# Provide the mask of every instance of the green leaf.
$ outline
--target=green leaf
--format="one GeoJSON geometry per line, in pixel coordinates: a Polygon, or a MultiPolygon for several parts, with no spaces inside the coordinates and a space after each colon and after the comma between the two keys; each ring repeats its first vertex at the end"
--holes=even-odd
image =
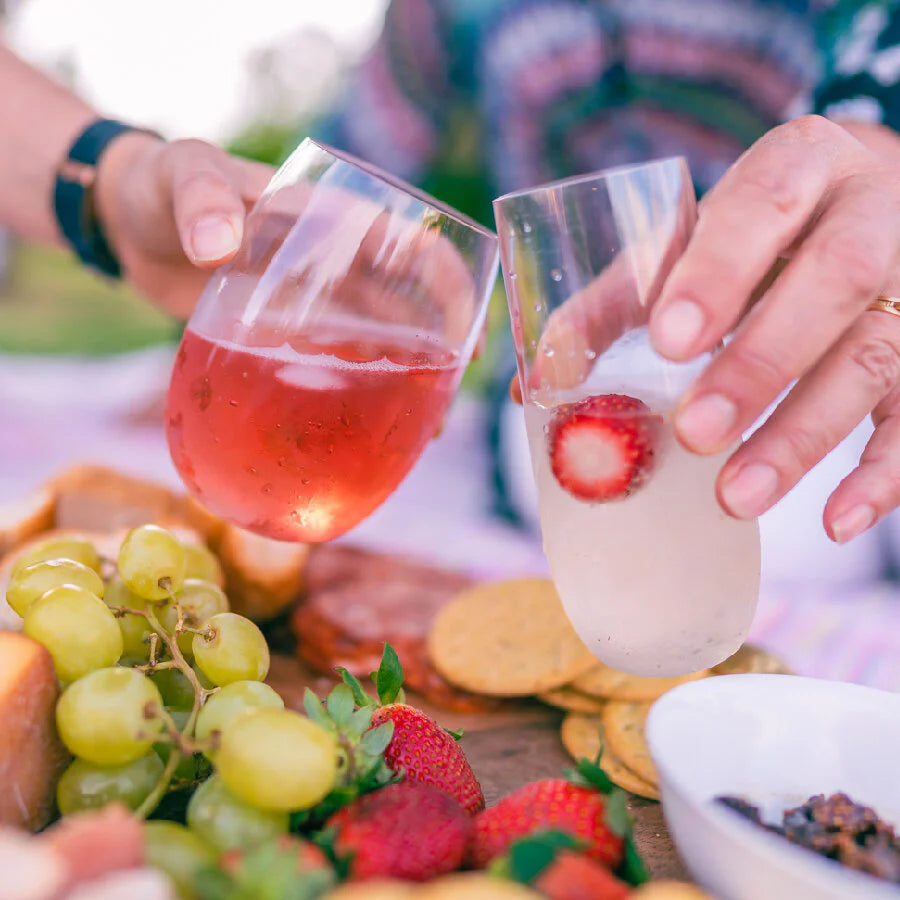
{"type": "Polygon", "coordinates": [[[327,711],[321,701],[311,689],[307,687],[304,692],[303,703],[304,709],[310,719],[329,730],[333,730],[333,722],[327,711]]]}
{"type": "Polygon", "coordinates": [[[357,709],[352,713],[345,727],[344,731],[348,738],[355,742],[359,740],[370,727],[374,710],[373,706],[365,706],[357,709]]]}
{"type": "Polygon", "coordinates": [[[623,862],[619,870],[620,876],[628,883],[634,886],[638,886],[649,881],[651,877],[650,873],[640,855],[634,842],[633,836],[629,834],[625,839],[623,862]]]}
{"type": "Polygon", "coordinates": [[[326,702],[328,712],[339,730],[345,729],[355,709],[353,693],[349,686],[343,683],[336,686],[331,692],[326,702]]]}
{"type": "Polygon", "coordinates": [[[378,670],[375,675],[375,684],[380,702],[385,705],[395,702],[403,682],[403,668],[396,653],[390,644],[385,643],[382,660],[378,670]]]}
{"type": "Polygon", "coordinates": [[[513,843],[508,853],[507,876],[522,883],[531,884],[554,860],[561,849],[573,850],[581,849],[585,845],[570,834],[560,831],[549,830],[535,832],[513,843]]]}
{"type": "Polygon", "coordinates": [[[391,721],[387,721],[376,727],[366,732],[362,737],[360,742],[360,746],[364,753],[374,757],[381,756],[385,751],[393,736],[394,730],[394,723],[391,721]]]}
{"type": "Polygon", "coordinates": [[[358,678],[350,673],[345,667],[339,666],[335,669],[340,675],[343,682],[351,688],[355,703],[360,707],[374,705],[375,701],[367,694],[358,678]]]}
{"type": "Polygon", "coordinates": [[[577,763],[577,774],[581,783],[593,788],[604,794],[609,794],[615,790],[615,786],[600,766],[600,756],[598,755],[597,759],[594,763],[584,758],[579,759],[577,763]]]}
{"type": "Polygon", "coordinates": [[[465,733],[464,729],[460,729],[455,731],[450,729],[446,729],[447,733],[456,741],[460,741],[465,733]]]}
{"type": "Polygon", "coordinates": [[[605,803],[605,822],[614,834],[621,837],[628,835],[631,831],[631,818],[627,808],[627,799],[624,791],[617,788],[607,796],[605,803]]]}
{"type": "Polygon", "coordinates": [[[556,849],[536,841],[523,840],[513,845],[509,850],[510,872],[513,880],[528,884],[535,880],[556,858],[556,849]]]}

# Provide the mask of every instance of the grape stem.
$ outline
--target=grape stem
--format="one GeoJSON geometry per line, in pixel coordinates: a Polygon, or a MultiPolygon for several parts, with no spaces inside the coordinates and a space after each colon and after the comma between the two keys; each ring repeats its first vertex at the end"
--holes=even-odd
{"type": "Polygon", "coordinates": [[[161,718],[174,744],[166,765],[155,787],[138,808],[135,815],[145,819],[156,807],[171,785],[172,779],[183,754],[196,752],[202,748],[196,747],[193,739],[199,712],[206,700],[216,689],[204,690],[195,671],[185,658],[178,644],[177,637],[185,631],[184,612],[171,589],[168,579],[160,580],[160,586],[167,590],[170,600],[178,615],[177,623],[170,636],[158,618],[152,604],[141,610],[122,607],[115,608],[116,615],[123,616],[129,614],[139,615],[147,620],[153,632],[151,639],[151,662],[139,668],[142,672],[173,668],[178,669],[190,683],[193,691],[193,705],[183,731],[179,731],[174,721],[165,709],[153,712],[161,718]],[[156,646],[152,641],[157,636],[164,644],[172,659],[159,662],[155,659],[156,646]]]}
{"type": "Polygon", "coordinates": [[[155,809],[169,788],[173,777],[182,757],[181,749],[176,745],[172,749],[165,767],[157,783],[151,792],[135,811],[137,818],[146,819],[155,809]]]}
{"type": "Polygon", "coordinates": [[[145,674],[152,674],[155,672],[175,668],[179,668],[177,664],[174,660],[165,660],[161,662],[154,662],[152,658],[147,664],[136,666],[132,666],[132,668],[145,674]]]}

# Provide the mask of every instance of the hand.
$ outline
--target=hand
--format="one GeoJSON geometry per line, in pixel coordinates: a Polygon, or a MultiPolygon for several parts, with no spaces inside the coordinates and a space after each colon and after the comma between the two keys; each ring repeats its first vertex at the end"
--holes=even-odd
{"type": "Polygon", "coordinates": [[[795,379],[795,385],[770,418],[726,463],[716,484],[720,502],[735,518],[752,518],[768,509],[871,412],[876,428],[858,466],[831,495],[824,512],[825,528],[834,541],[845,542],[871,526],[900,503],[900,317],[866,309],[876,295],[900,292],[900,166],[869,149],[844,128],[812,115],[774,129],[743,155],[701,205],[699,221],[687,249],[674,268],[650,317],[651,337],[658,351],[672,360],[686,360],[711,349],[743,318],[735,335],[682,399],[675,418],[676,433],[687,448],[707,455],[727,449],[795,379]],[[790,259],[754,306],[749,300],[782,256],[790,259]]]}
{"type": "Polygon", "coordinates": [[[127,133],[114,142],[102,158],[98,172],[97,191],[99,212],[107,237],[122,264],[126,279],[163,309],[187,319],[208,278],[208,271],[231,259],[241,244],[245,215],[270,180],[273,171],[267,166],[234,158],[214,146],[193,139],[165,143],[147,134],[127,133]]]}

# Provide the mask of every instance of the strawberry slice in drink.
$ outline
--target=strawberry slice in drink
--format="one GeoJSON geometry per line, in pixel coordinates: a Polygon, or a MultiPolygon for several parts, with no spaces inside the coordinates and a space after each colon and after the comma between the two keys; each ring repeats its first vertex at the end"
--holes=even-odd
{"type": "Polygon", "coordinates": [[[620,394],[609,394],[591,397],[560,407],[550,425],[548,435],[551,466],[555,478],[562,487],[577,498],[588,501],[609,501],[627,497],[647,482],[655,463],[655,447],[660,419],[641,400],[620,394]]]}

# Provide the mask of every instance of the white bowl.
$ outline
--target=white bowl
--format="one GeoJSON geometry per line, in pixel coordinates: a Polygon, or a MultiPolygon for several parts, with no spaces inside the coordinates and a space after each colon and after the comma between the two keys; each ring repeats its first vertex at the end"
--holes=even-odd
{"type": "Polygon", "coordinates": [[[659,773],[664,816],[676,846],[693,877],[706,889],[723,900],[898,900],[900,887],[850,869],[767,832],[713,801],[719,795],[738,795],[761,807],[764,820],[780,820],[779,813],[817,794],[844,791],[855,801],[872,806],[891,825],[900,825],[900,695],[850,684],[779,675],[734,675],[693,682],[669,691],[652,707],[646,726],[648,746],[659,773]]]}

